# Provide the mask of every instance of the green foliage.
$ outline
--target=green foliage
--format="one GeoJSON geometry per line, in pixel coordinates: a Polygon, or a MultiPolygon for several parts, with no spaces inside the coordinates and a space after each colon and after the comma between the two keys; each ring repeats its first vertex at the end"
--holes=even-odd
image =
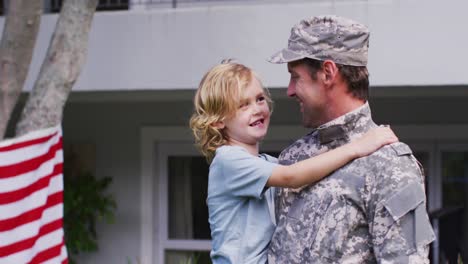
{"type": "Polygon", "coordinates": [[[116,208],[116,204],[115,200],[112,196],[105,193],[113,178],[107,177],[98,179],[89,172],[83,172],[74,176],[68,176],[65,172],[64,179],[64,223],[65,237],[69,258],[70,263],[74,263],[71,257],[81,252],[92,252],[98,250],[98,245],[96,229],[96,223],[103,220],[109,223],[114,223],[114,212],[116,208]]]}
{"type": "Polygon", "coordinates": [[[198,264],[200,256],[200,254],[196,252],[192,254],[191,255],[191,256],[187,258],[186,259],[181,261],[179,264],[198,264]]]}
{"type": "MultiPolygon", "coordinates": [[[[131,258],[129,257],[127,257],[127,264],[133,264],[133,262],[131,258]]],[[[137,258],[136,262],[134,263],[136,264],[140,264],[141,263],[139,259],[137,258]]]]}

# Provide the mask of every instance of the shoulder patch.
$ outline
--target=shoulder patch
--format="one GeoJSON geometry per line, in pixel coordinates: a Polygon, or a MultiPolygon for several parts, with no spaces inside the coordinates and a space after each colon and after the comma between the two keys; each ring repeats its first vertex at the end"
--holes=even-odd
{"type": "Polygon", "coordinates": [[[398,143],[394,143],[389,146],[395,151],[395,152],[398,156],[411,155],[412,153],[412,151],[409,146],[403,143],[399,142],[398,143]]]}

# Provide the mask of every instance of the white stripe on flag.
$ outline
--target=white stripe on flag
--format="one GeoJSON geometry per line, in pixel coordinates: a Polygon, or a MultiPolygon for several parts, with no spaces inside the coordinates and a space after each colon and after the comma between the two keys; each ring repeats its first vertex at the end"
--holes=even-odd
{"type": "Polygon", "coordinates": [[[56,127],[52,127],[40,130],[34,131],[19,137],[8,139],[1,141],[0,142],[0,148],[7,147],[18,143],[36,139],[52,135],[53,134],[58,131],[60,135],[62,135],[62,131],[61,126],[54,126],[56,127]]]}
{"type": "Polygon", "coordinates": [[[48,248],[50,248],[62,243],[63,239],[63,230],[57,230],[45,235],[38,239],[33,247],[4,257],[0,257],[0,263],[12,263],[10,264],[17,263],[29,263],[37,253],[39,253],[48,248]]]}
{"type": "Polygon", "coordinates": [[[5,232],[0,232],[0,247],[15,243],[29,238],[34,237],[38,234],[40,226],[42,226],[49,223],[62,218],[63,210],[63,204],[59,204],[45,210],[41,218],[35,221],[27,223],[16,228],[5,232]]]}
{"type": "Polygon", "coordinates": [[[26,172],[28,173],[21,174],[14,177],[10,177],[2,179],[0,177],[0,193],[4,193],[9,192],[16,190],[21,189],[30,185],[36,181],[44,177],[49,175],[53,170],[55,165],[63,162],[63,152],[64,151],[60,150],[55,153],[55,157],[40,165],[40,166],[37,170],[26,172]]]}
{"type": "Polygon", "coordinates": [[[7,204],[3,205],[0,205],[0,220],[3,220],[12,218],[39,207],[45,205],[48,197],[50,195],[63,190],[63,184],[62,173],[53,177],[47,187],[36,191],[29,196],[17,202],[7,204]]]}
{"type": "Polygon", "coordinates": [[[57,134],[46,142],[30,146],[7,151],[0,151],[0,166],[6,166],[15,164],[35,158],[41,156],[45,154],[49,151],[50,147],[54,145],[59,142],[60,138],[60,134],[57,134]]]}

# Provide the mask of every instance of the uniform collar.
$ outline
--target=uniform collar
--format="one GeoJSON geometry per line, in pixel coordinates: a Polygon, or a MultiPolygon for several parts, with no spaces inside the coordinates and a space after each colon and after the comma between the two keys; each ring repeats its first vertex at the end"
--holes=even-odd
{"type": "Polygon", "coordinates": [[[361,134],[365,132],[370,128],[375,125],[372,120],[370,108],[368,102],[358,108],[339,117],[327,123],[320,126],[316,129],[320,143],[321,144],[326,144],[339,139],[346,139],[346,141],[356,135],[361,134]]]}

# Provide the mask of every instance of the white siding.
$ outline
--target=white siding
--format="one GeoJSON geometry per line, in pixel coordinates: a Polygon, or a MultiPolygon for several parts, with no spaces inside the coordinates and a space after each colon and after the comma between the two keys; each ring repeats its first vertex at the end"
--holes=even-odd
{"type": "MultiPolygon", "coordinates": [[[[467,1],[460,0],[442,1],[438,0],[410,1],[372,0],[374,1],[293,1],[287,3],[260,1],[225,3],[221,5],[210,4],[182,6],[175,9],[167,8],[138,9],[120,12],[96,12],[90,40],[88,62],[74,90],[192,89],[196,87],[203,73],[223,58],[232,57],[251,66],[258,71],[269,87],[284,87],[287,83],[287,74],[284,66],[271,65],[264,59],[286,45],[290,27],[304,17],[321,14],[336,14],[349,17],[367,24],[371,30],[369,64],[372,86],[425,85],[445,85],[468,84],[465,64],[468,59],[468,30],[467,1]]],[[[28,84],[30,88],[38,70],[57,16],[49,15],[43,17],[37,50],[28,84]]]]}

